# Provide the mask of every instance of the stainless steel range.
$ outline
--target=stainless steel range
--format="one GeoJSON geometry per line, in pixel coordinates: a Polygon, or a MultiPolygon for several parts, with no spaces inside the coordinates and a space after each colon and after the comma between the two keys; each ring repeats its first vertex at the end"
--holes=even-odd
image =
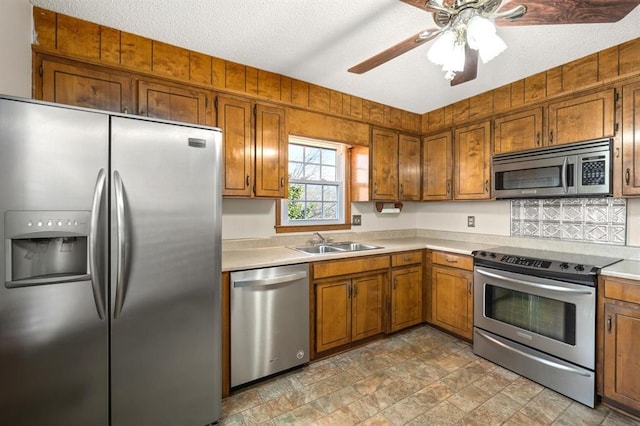
{"type": "Polygon", "coordinates": [[[507,247],[500,247],[487,251],[474,251],[474,328],[473,349],[475,353],[590,407],[595,406],[595,351],[596,283],[599,270],[620,260],[596,256],[589,256],[507,247]]]}

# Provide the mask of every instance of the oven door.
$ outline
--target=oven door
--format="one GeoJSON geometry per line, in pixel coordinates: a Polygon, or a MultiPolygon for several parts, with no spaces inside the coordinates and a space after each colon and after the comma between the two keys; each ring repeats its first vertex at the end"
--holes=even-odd
{"type": "Polygon", "coordinates": [[[474,326],[557,357],[593,370],[595,366],[595,322],[596,306],[595,287],[576,284],[480,266],[476,266],[474,273],[474,326]]]}

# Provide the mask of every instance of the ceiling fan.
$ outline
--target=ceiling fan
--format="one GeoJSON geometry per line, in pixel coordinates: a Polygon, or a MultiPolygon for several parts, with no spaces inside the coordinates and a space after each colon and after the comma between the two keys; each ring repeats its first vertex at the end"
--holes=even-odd
{"type": "Polygon", "coordinates": [[[435,40],[428,56],[431,61],[442,66],[446,77],[452,86],[475,79],[477,75],[478,55],[486,63],[507,47],[495,33],[495,26],[543,25],[615,22],[623,18],[640,4],[640,0],[518,0],[514,1],[510,0],[400,0],[405,3],[432,13],[436,27],[424,30],[350,68],[349,72],[362,74],[431,40],[435,40]],[[502,11],[509,3],[521,3],[516,6],[502,11]]]}

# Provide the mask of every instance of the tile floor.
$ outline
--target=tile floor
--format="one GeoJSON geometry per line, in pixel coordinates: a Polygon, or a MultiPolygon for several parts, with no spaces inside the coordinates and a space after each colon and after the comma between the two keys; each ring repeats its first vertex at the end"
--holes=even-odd
{"type": "Polygon", "coordinates": [[[602,406],[591,409],[518,375],[474,355],[469,344],[425,325],[329,358],[238,392],[223,401],[223,416],[221,425],[431,425],[639,425],[639,422],[602,406]]]}

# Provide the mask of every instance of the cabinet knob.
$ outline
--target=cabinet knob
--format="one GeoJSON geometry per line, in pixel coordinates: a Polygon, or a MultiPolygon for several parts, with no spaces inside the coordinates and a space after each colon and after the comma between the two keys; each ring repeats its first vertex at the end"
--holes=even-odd
{"type": "Polygon", "coordinates": [[[618,147],[616,147],[616,158],[619,158],[620,156],[620,148],[618,147]]]}
{"type": "Polygon", "coordinates": [[[629,185],[630,183],[630,168],[627,168],[625,172],[625,179],[626,185],[629,185]]]}
{"type": "Polygon", "coordinates": [[[485,193],[489,192],[489,180],[487,180],[489,179],[485,180],[484,191],[485,193]]]}
{"type": "Polygon", "coordinates": [[[608,333],[611,333],[612,329],[612,317],[609,315],[607,318],[607,329],[608,333]]]}
{"type": "Polygon", "coordinates": [[[246,178],[246,186],[248,187],[250,184],[250,175],[247,175],[246,178]]]}
{"type": "Polygon", "coordinates": [[[549,143],[552,144],[553,144],[554,140],[553,142],[553,131],[550,131],[549,139],[549,143]]]}
{"type": "Polygon", "coordinates": [[[536,145],[539,146],[540,146],[540,132],[538,132],[536,136],[536,145]]]}
{"type": "Polygon", "coordinates": [[[284,177],[282,177],[281,180],[281,188],[284,188],[284,177]]]}

